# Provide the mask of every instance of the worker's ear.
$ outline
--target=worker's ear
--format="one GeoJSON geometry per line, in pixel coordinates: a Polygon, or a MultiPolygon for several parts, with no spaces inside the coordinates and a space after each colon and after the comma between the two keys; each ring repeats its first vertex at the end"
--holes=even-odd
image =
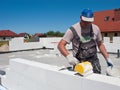
{"type": "Polygon", "coordinates": [[[82,21],[82,16],[80,16],[80,20],[82,21]]]}
{"type": "Polygon", "coordinates": [[[82,18],[80,15],[80,20],[82,18]]]}

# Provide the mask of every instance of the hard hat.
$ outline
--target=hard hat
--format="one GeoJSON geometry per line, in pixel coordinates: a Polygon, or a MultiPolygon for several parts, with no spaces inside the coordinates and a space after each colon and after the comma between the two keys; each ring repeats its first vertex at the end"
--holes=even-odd
{"type": "Polygon", "coordinates": [[[88,9],[84,9],[81,13],[81,17],[83,21],[92,22],[94,21],[94,15],[92,11],[93,10],[88,9]]]}

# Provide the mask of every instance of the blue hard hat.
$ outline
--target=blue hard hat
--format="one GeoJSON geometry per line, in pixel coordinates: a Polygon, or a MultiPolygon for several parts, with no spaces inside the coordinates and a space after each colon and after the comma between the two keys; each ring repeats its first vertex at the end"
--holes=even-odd
{"type": "Polygon", "coordinates": [[[94,20],[94,15],[92,11],[93,10],[88,9],[84,9],[81,13],[82,20],[84,21],[93,22],[94,20]]]}

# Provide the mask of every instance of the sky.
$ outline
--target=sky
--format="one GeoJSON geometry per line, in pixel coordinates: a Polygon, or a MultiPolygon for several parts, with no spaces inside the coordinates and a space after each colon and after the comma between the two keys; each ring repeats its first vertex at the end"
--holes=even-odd
{"type": "Polygon", "coordinates": [[[21,33],[25,32],[30,34],[41,33],[45,33],[49,31],[55,31],[53,32],[59,31],[64,33],[71,25],[80,21],[80,14],[83,9],[88,8],[92,10],[95,12],[107,10],[111,10],[116,8],[120,8],[120,0],[0,0],[0,30],[10,30],[18,34],[21,33]]]}

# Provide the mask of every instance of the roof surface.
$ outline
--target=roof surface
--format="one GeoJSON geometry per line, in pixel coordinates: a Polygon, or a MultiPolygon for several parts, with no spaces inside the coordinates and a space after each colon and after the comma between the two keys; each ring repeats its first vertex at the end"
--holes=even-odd
{"type": "MultiPolygon", "coordinates": [[[[55,51],[53,49],[54,52],[51,51],[53,50],[44,49],[45,50],[41,49],[39,50],[34,50],[24,51],[16,52],[8,53],[0,54],[0,68],[3,68],[9,65],[9,60],[15,58],[22,58],[33,61],[44,63],[57,66],[69,66],[68,62],[65,58],[65,57],[57,55],[55,51]]],[[[100,62],[102,66],[101,69],[102,67],[102,73],[105,73],[106,65],[107,65],[104,58],[101,53],[98,53],[98,57],[100,60],[100,62]]],[[[120,61],[119,63],[120,58],[116,58],[116,54],[110,54],[110,57],[115,65],[118,67],[120,67],[120,61]]],[[[71,51],[70,53],[72,53],[71,51]]]]}
{"type": "Polygon", "coordinates": [[[19,36],[17,34],[10,30],[0,30],[0,37],[12,37],[19,36]]]}
{"type": "Polygon", "coordinates": [[[109,10],[97,12],[95,12],[94,16],[95,14],[95,19],[94,23],[98,25],[102,33],[103,32],[120,32],[120,9],[116,9],[112,10],[109,10]]]}

